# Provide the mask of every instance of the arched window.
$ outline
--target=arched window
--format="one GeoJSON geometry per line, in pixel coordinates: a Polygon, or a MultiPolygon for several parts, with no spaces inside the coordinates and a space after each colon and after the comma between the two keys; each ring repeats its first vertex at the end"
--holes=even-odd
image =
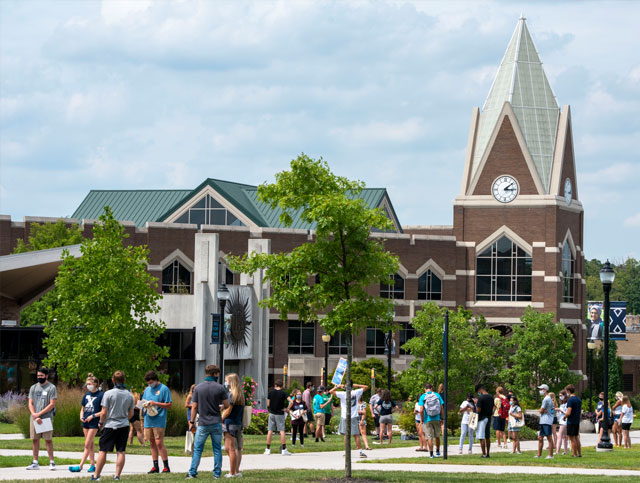
{"type": "Polygon", "coordinates": [[[393,282],[389,284],[380,283],[380,297],[394,299],[404,299],[404,280],[399,274],[395,274],[392,276],[390,276],[390,282],[393,282]]]}
{"type": "Polygon", "coordinates": [[[575,259],[571,250],[568,239],[563,246],[562,257],[562,270],[563,292],[563,302],[568,303],[574,303],[575,279],[575,259]]]}
{"type": "Polygon", "coordinates": [[[199,228],[202,225],[217,225],[240,226],[246,226],[236,216],[223,206],[211,196],[207,194],[174,221],[177,223],[184,223],[197,224],[199,228]]]}
{"type": "Polygon", "coordinates": [[[175,260],[163,269],[162,274],[162,293],[181,294],[191,294],[191,272],[181,264],[178,260],[175,260]]]}
{"type": "Polygon", "coordinates": [[[476,259],[476,301],[531,301],[532,287],[532,256],[504,235],[498,240],[479,254],[476,259]]]}
{"type": "Polygon", "coordinates": [[[442,283],[440,278],[438,277],[429,269],[418,278],[418,300],[442,300],[442,283]]]}

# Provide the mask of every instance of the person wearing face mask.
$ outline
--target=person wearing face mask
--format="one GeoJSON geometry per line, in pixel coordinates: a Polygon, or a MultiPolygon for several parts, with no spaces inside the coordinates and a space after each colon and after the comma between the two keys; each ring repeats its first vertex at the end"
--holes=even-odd
{"type": "Polygon", "coordinates": [[[161,456],[163,463],[163,468],[162,473],[170,473],[167,451],[164,442],[165,430],[167,418],[167,411],[172,405],[172,400],[170,391],[168,387],[160,382],[155,371],[148,371],[145,375],[144,380],[148,384],[142,395],[144,412],[144,436],[150,443],[153,466],[148,473],[160,473],[158,460],[161,456]]]}
{"type": "Polygon", "coordinates": [[[549,395],[549,387],[545,383],[540,386],[538,386],[539,392],[543,399],[540,411],[540,428],[538,434],[538,452],[535,458],[541,458],[545,437],[547,438],[549,445],[549,454],[545,459],[553,459],[554,455],[553,454],[554,449],[553,440],[552,428],[555,411],[552,399],[549,395]]]}
{"type": "Polygon", "coordinates": [[[304,432],[305,436],[308,434],[315,434],[314,425],[314,419],[313,408],[312,403],[313,395],[315,388],[312,382],[307,382],[305,386],[306,388],[302,395],[302,399],[305,403],[307,407],[307,421],[305,424],[304,432]]]}
{"type": "Polygon", "coordinates": [[[296,434],[299,433],[300,437],[300,446],[304,448],[304,428],[306,423],[305,419],[308,409],[306,404],[302,398],[302,392],[297,389],[294,392],[293,397],[287,409],[290,413],[292,417],[291,426],[292,424],[292,445],[295,446],[296,442],[296,434]]]}
{"type": "Polygon", "coordinates": [[[521,454],[520,447],[519,434],[521,427],[517,425],[523,417],[522,409],[519,405],[519,401],[515,395],[512,395],[510,399],[509,420],[510,420],[509,427],[510,437],[512,441],[512,454],[521,454]]]}
{"type": "Polygon", "coordinates": [[[30,420],[30,438],[32,441],[33,463],[25,469],[30,470],[39,470],[38,458],[41,438],[45,440],[46,447],[50,462],[50,470],[55,470],[55,466],[52,437],[53,437],[53,430],[45,431],[38,431],[36,426],[53,424],[54,411],[57,400],[57,391],[56,386],[47,381],[49,370],[41,366],[36,373],[37,383],[30,387],[28,401],[28,407],[31,415],[30,420]]]}
{"type": "MultiPolygon", "coordinates": [[[[598,425],[598,440],[596,444],[600,443],[602,436],[605,424],[604,417],[604,394],[602,391],[599,395],[599,401],[596,407],[596,417],[598,425]]],[[[611,425],[611,406],[607,404],[608,416],[607,420],[611,425]]]]}
{"type": "Polygon", "coordinates": [[[561,390],[559,393],[559,406],[557,409],[558,416],[557,417],[559,426],[556,441],[556,454],[560,454],[560,448],[564,442],[564,450],[563,455],[567,455],[568,444],[567,427],[567,420],[565,416],[567,412],[567,406],[568,398],[565,390],[561,390]]]}
{"type": "Polygon", "coordinates": [[[94,440],[99,428],[99,421],[103,410],[102,405],[103,393],[99,388],[99,381],[93,374],[89,373],[86,380],[86,385],[87,391],[84,395],[81,402],[80,417],[85,438],[84,451],[80,464],[76,466],[69,466],[69,471],[74,472],[81,472],[87,459],[89,459],[91,464],[88,470],[89,474],[95,472],[95,461],[94,440]]]}

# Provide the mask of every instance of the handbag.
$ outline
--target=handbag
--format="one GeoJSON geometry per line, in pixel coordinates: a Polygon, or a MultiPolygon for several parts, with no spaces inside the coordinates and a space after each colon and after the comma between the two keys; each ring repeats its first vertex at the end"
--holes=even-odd
{"type": "Polygon", "coordinates": [[[187,431],[185,437],[185,450],[184,448],[185,453],[191,453],[193,452],[194,442],[194,435],[192,431],[187,431]]]}
{"type": "Polygon", "coordinates": [[[513,428],[522,428],[525,424],[525,422],[524,417],[518,418],[514,416],[510,415],[509,418],[509,425],[513,428]]]}
{"type": "Polygon", "coordinates": [[[478,423],[478,414],[474,412],[475,413],[471,413],[468,424],[469,428],[475,431],[477,429],[478,423]]]}
{"type": "Polygon", "coordinates": [[[252,417],[252,406],[248,405],[247,405],[243,407],[242,424],[243,428],[247,428],[251,423],[252,417]]]}
{"type": "Polygon", "coordinates": [[[303,411],[301,415],[302,418],[305,423],[308,422],[308,416],[306,411],[302,410],[300,411],[303,411]]]}

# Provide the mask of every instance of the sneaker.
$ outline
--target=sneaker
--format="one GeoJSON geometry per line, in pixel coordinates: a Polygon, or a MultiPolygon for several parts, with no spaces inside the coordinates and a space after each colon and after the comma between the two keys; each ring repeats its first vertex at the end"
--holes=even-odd
{"type": "Polygon", "coordinates": [[[120,476],[114,475],[113,478],[114,481],[120,481],[120,476]]]}
{"type": "Polygon", "coordinates": [[[300,447],[303,448],[304,448],[304,444],[301,444],[300,447]]]}
{"type": "Polygon", "coordinates": [[[468,452],[469,455],[473,454],[472,449],[469,449],[468,452]]]}
{"type": "Polygon", "coordinates": [[[56,467],[55,462],[50,462],[49,467],[50,471],[55,471],[56,469],[56,467]]]}
{"type": "Polygon", "coordinates": [[[186,479],[197,479],[197,477],[196,476],[189,473],[188,473],[185,478],[186,479]]]}
{"type": "Polygon", "coordinates": [[[281,451],[281,455],[292,455],[292,453],[288,451],[288,448],[287,450],[286,448],[281,451]]]}
{"type": "Polygon", "coordinates": [[[32,462],[32,464],[27,467],[26,470],[38,470],[40,469],[39,464],[38,462],[32,462]]]}
{"type": "Polygon", "coordinates": [[[519,449],[516,453],[519,455],[523,454],[522,453],[519,449]]]}
{"type": "Polygon", "coordinates": [[[270,448],[266,448],[263,454],[266,455],[270,455],[271,453],[271,452],[270,448]]]}
{"type": "Polygon", "coordinates": [[[68,468],[70,472],[80,472],[81,470],[80,466],[69,466],[69,468],[68,468]]]}
{"type": "Polygon", "coordinates": [[[511,444],[512,440],[511,442],[510,438],[507,440],[508,444],[511,444]]]}
{"type": "Polygon", "coordinates": [[[361,450],[359,454],[360,458],[367,458],[367,455],[362,451],[361,450]]]}
{"type": "Polygon", "coordinates": [[[441,457],[441,455],[439,451],[436,451],[435,456],[437,458],[441,457]]]}
{"type": "Polygon", "coordinates": [[[554,456],[548,456],[544,459],[554,459],[554,456]]]}
{"type": "Polygon", "coordinates": [[[95,465],[91,465],[86,472],[91,473],[95,472],[95,465]]]}
{"type": "Polygon", "coordinates": [[[430,454],[429,458],[432,459],[434,459],[436,457],[432,454],[430,454]]]}
{"type": "Polygon", "coordinates": [[[379,445],[382,443],[378,440],[374,440],[376,441],[373,441],[373,444],[379,445]]]}
{"type": "Polygon", "coordinates": [[[97,476],[92,476],[89,481],[99,481],[101,480],[100,476],[96,477],[97,476]]]}
{"type": "Polygon", "coordinates": [[[462,455],[463,453],[463,451],[461,447],[459,450],[459,455],[462,455]]]}
{"type": "Polygon", "coordinates": [[[162,473],[169,473],[171,472],[169,467],[164,467],[162,471],[162,473]]]}
{"type": "Polygon", "coordinates": [[[242,477],[242,472],[239,472],[235,474],[234,477],[238,477],[238,478],[242,477]]]}
{"type": "Polygon", "coordinates": [[[324,437],[323,439],[322,437],[321,440],[324,444],[325,441],[324,437]]]}
{"type": "Polygon", "coordinates": [[[318,443],[319,441],[319,439],[317,438],[315,438],[315,442],[318,443]]]}
{"type": "Polygon", "coordinates": [[[538,459],[539,457],[540,459],[540,455],[535,455],[534,458],[538,459]]]}
{"type": "Polygon", "coordinates": [[[149,472],[148,470],[148,474],[156,474],[160,472],[159,469],[160,468],[152,467],[152,468],[149,472]]]}
{"type": "Polygon", "coordinates": [[[232,473],[227,473],[226,475],[225,473],[225,478],[233,478],[235,475],[230,474],[232,473]]]}

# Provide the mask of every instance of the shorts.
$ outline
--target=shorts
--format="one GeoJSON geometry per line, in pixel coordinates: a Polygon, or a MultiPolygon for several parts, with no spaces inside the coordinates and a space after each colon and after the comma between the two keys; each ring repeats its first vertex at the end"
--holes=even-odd
{"type": "Polygon", "coordinates": [[[223,426],[223,433],[227,433],[231,435],[235,439],[236,445],[236,449],[241,450],[243,449],[243,433],[241,425],[235,425],[227,424],[223,426]]]}
{"type": "Polygon", "coordinates": [[[393,416],[391,415],[381,415],[379,419],[380,424],[392,424],[393,422],[393,416]]]}
{"type": "Polygon", "coordinates": [[[504,432],[505,428],[505,424],[506,420],[500,417],[494,417],[493,421],[492,426],[494,430],[504,432]]]}
{"type": "MultiPolygon", "coordinates": [[[[351,435],[360,435],[359,426],[359,419],[357,418],[352,418],[351,421],[351,435]]],[[[346,419],[341,419],[340,422],[338,432],[339,434],[344,435],[346,434],[347,425],[346,423],[346,419]]]]}
{"type": "Polygon", "coordinates": [[[374,419],[374,425],[377,429],[380,425],[380,416],[378,414],[374,414],[373,421],[374,419]]]}
{"type": "Polygon", "coordinates": [[[538,432],[538,436],[541,437],[551,436],[552,434],[552,425],[548,424],[540,424],[540,427],[538,432]]]}
{"type": "Polygon", "coordinates": [[[152,428],[148,428],[144,427],[144,439],[147,441],[156,440],[160,440],[164,439],[165,433],[165,428],[154,427],[152,428]]]}
{"type": "Polygon", "coordinates": [[[579,434],[579,430],[580,424],[567,424],[567,435],[570,436],[578,436],[579,434]]]}
{"type": "Polygon", "coordinates": [[[553,425],[558,425],[558,420],[556,416],[554,416],[553,423],[553,425]]]}
{"type": "Polygon", "coordinates": [[[135,421],[139,421],[140,419],[140,409],[136,408],[134,408],[134,412],[133,416],[129,421],[132,425],[135,421]]]}
{"type": "Polygon", "coordinates": [[[91,421],[87,422],[82,422],[82,428],[85,429],[98,429],[99,427],[99,419],[101,418],[93,418],[91,421]]]}
{"type": "Polygon", "coordinates": [[[267,431],[276,431],[280,432],[285,431],[285,414],[280,415],[269,413],[268,420],[268,424],[267,431]]]}
{"type": "Polygon", "coordinates": [[[312,423],[313,423],[314,419],[314,416],[313,411],[309,410],[308,412],[307,410],[307,422],[312,423]]]}
{"type": "Polygon", "coordinates": [[[324,426],[325,424],[325,413],[317,413],[315,414],[314,415],[314,420],[317,426],[324,426]]]}
{"type": "Polygon", "coordinates": [[[429,439],[440,438],[440,426],[441,420],[433,420],[429,421],[423,423],[423,432],[426,438],[429,439]]]}
{"type": "Polygon", "coordinates": [[[480,440],[485,439],[490,439],[490,428],[488,423],[490,418],[487,417],[478,421],[478,424],[476,430],[476,439],[480,440]]]}
{"type": "Polygon", "coordinates": [[[49,431],[40,433],[36,433],[35,430],[34,423],[33,419],[30,418],[30,439],[33,440],[41,439],[42,438],[46,440],[44,441],[51,441],[53,436],[53,431],[49,431]]]}
{"type": "Polygon", "coordinates": [[[325,426],[327,426],[329,425],[332,418],[332,414],[330,413],[324,413],[325,415],[325,426]]]}
{"type": "Polygon", "coordinates": [[[99,440],[99,450],[102,452],[112,452],[115,446],[116,452],[125,452],[129,433],[129,426],[118,428],[104,428],[101,436],[99,440]]]}
{"type": "Polygon", "coordinates": [[[625,431],[629,431],[632,423],[621,423],[621,429],[625,431]]]}

